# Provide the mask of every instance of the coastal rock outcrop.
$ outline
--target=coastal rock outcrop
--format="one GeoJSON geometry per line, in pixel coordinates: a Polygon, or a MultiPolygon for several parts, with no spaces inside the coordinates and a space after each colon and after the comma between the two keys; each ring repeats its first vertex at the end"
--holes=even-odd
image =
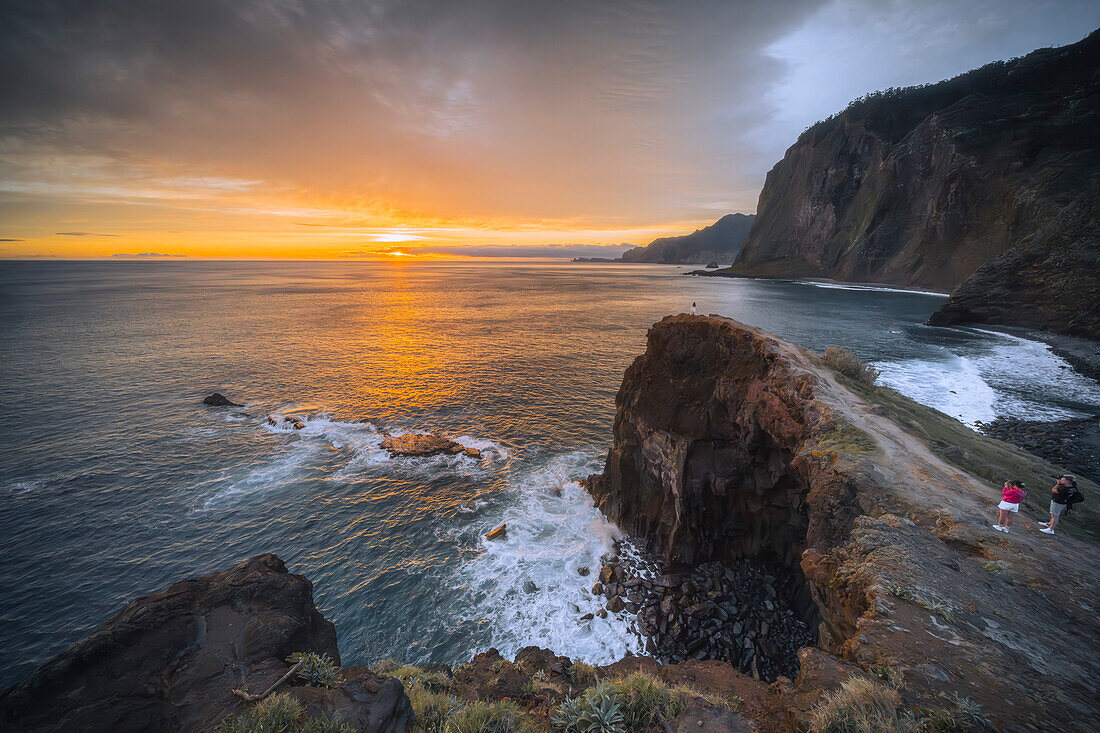
{"type": "Polygon", "coordinates": [[[399,455],[417,457],[427,457],[442,454],[461,454],[475,458],[481,457],[481,451],[475,448],[469,448],[455,441],[437,435],[423,434],[405,434],[398,436],[387,435],[380,444],[382,448],[388,451],[393,455],[399,455]]]}
{"type": "Polygon", "coordinates": [[[734,266],[718,274],[778,277],[818,277],[955,291],[931,323],[985,322],[1029,327],[1100,339],[1100,239],[1095,204],[1100,194],[1100,30],[1080,42],[1066,47],[1039,50],[1018,59],[994,63],[940,83],[871,94],[805,131],[768,174],[760,196],[756,222],[734,266]]]}
{"type": "Polygon", "coordinates": [[[226,397],[219,393],[213,393],[203,399],[203,404],[210,406],[225,407],[241,407],[242,405],[231,401],[226,397]]]}
{"type": "MultiPolygon", "coordinates": [[[[288,671],[287,657],[294,652],[315,652],[339,661],[335,627],[315,609],[311,584],[304,576],[290,574],[276,555],[264,554],[208,576],[176,582],[164,591],[132,601],[89,636],[46,664],[0,697],[0,727],[6,730],[103,732],[212,730],[224,717],[244,710],[244,703],[233,694],[234,689],[264,690],[288,671]]],[[[377,680],[369,671],[350,668],[336,689],[284,688],[300,697],[307,707],[370,724],[359,730],[402,731],[409,714],[409,705],[398,680],[377,680]]]]}
{"type": "MultiPolygon", "coordinates": [[[[1100,553],[1092,540],[1061,535],[1057,547],[1022,513],[1010,539],[988,527],[999,495],[995,484],[948,462],[931,449],[948,418],[888,390],[852,380],[826,367],[823,358],[724,317],[669,316],[650,329],[646,352],[628,368],[616,400],[614,439],[603,473],[585,481],[597,503],[619,526],[660,556],[667,573],[639,584],[681,589],[659,597],[632,589],[628,570],[603,569],[599,591],[636,604],[640,627],[659,642],[674,623],[686,627],[678,640],[709,643],[712,637],[732,641],[757,657],[786,664],[763,647],[760,637],[783,632],[767,618],[754,613],[751,623],[727,609],[728,584],[714,581],[719,568],[737,563],[767,563],[788,581],[787,607],[817,626],[815,669],[849,669],[897,686],[900,704],[918,716],[950,699],[977,703],[995,729],[1084,731],[1100,710],[1084,681],[1100,675],[1100,620],[1083,611],[1100,579],[1100,553]],[[1072,619],[1072,635],[1051,626],[1051,619],[1072,619]],[[1012,693],[1023,683],[1029,695],[1012,693]]],[[[795,683],[777,681],[796,721],[804,725],[808,700],[820,700],[819,672],[810,670],[795,683]]],[[[967,456],[1010,454],[1015,466],[1029,459],[1003,444],[968,431],[967,456]]],[[[744,656],[725,656],[745,671],[762,672],[744,656]]],[[[770,592],[750,602],[776,606],[770,592]]]]}

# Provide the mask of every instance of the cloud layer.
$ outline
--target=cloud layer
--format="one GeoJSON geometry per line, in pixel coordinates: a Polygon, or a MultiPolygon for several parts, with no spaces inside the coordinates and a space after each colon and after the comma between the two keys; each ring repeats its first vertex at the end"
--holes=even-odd
{"type": "Polygon", "coordinates": [[[976,2],[972,3],[793,0],[763,3],[636,0],[544,2],[413,0],[399,2],[212,0],[88,3],[81,0],[33,0],[5,4],[0,63],[0,227],[39,246],[60,234],[107,230],[154,246],[185,241],[200,255],[347,251],[347,237],[363,227],[362,243],[386,243],[394,228],[425,227],[441,247],[477,241],[500,247],[508,237],[542,246],[584,231],[589,241],[639,241],[708,222],[729,211],[753,211],[763,175],[802,128],[871,88],[943,78],[985,61],[1079,38],[1100,20],[1095,3],[976,2]]]}

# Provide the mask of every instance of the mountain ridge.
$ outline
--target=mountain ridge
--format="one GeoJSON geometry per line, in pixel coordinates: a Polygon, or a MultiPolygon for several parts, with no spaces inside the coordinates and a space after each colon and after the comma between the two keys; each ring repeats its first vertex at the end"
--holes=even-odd
{"type": "Polygon", "coordinates": [[[808,128],[768,174],[760,196],[755,223],[733,266],[720,274],[771,277],[815,277],[953,291],[952,299],[931,319],[937,325],[978,322],[1029,327],[1098,340],[1100,330],[1100,225],[1095,202],[1100,194],[1100,30],[1078,43],[1059,48],[1041,49],[1017,59],[995,62],[937,84],[883,91],[856,100],[843,111],[808,128]]]}

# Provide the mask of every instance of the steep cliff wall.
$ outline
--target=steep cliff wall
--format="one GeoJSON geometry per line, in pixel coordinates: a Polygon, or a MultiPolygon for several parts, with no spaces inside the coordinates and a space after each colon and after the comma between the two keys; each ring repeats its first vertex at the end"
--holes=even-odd
{"type": "Polygon", "coordinates": [[[712,262],[729,263],[736,258],[751,229],[755,216],[737,213],[724,216],[713,224],[687,235],[657,239],[645,247],[636,247],[621,255],[624,262],[675,264],[707,264],[712,262]]]}
{"type": "Polygon", "coordinates": [[[1100,269],[1090,266],[1100,245],[1095,228],[1063,226],[1064,214],[1095,201],[1100,184],[1100,30],[1079,43],[1059,49],[1044,49],[1009,62],[998,62],[936,85],[889,91],[853,103],[843,112],[808,129],[769,173],[759,201],[756,222],[730,274],[822,277],[950,290],[962,284],[963,307],[947,306],[954,320],[986,320],[992,306],[1001,322],[1100,336],[1100,317],[1068,324],[1068,313],[1036,312],[1036,304],[1058,298],[1067,283],[1076,283],[1073,295],[1095,292],[1100,282],[1100,269]],[[1005,301],[1002,290],[986,294],[991,273],[998,276],[1006,269],[1028,266],[1035,271],[1017,280],[1017,297],[1005,301]],[[986,263],[1005,254],[1009,258],[971,283],[967,280],[986,263]]]}

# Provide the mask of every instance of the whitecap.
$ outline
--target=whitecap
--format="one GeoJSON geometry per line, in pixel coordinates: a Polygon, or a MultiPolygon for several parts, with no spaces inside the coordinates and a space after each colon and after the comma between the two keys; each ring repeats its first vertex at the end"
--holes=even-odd
{"type": "Polygon", "coordinates": [[[479,525],[479,555],[459,566],[452,581],[460,596],[455,612],[466,621],[490,624],[491,645],[509,658],[526,645],[536,645],[596,664],[612,663],[629,653],[642,654],[642,640],[630,630],[631,616],[611,614],[605,619],[579,620],[582,615],[598,611],[604,604],[589,591],[603,556],[613,551],[620,533],[595,507],[589,494],[571,478],[590,472],[594,468],[592,456],[578,453],[554,459],[549,466],[524,476],[516,498],[496,514],[486,516],[479,525]],[[502,523],[507,525],[507,539],[489,542],[482,535],[502,523]],[[591,571],[586,578],[577,571],[584,566],[591,571]]]}

